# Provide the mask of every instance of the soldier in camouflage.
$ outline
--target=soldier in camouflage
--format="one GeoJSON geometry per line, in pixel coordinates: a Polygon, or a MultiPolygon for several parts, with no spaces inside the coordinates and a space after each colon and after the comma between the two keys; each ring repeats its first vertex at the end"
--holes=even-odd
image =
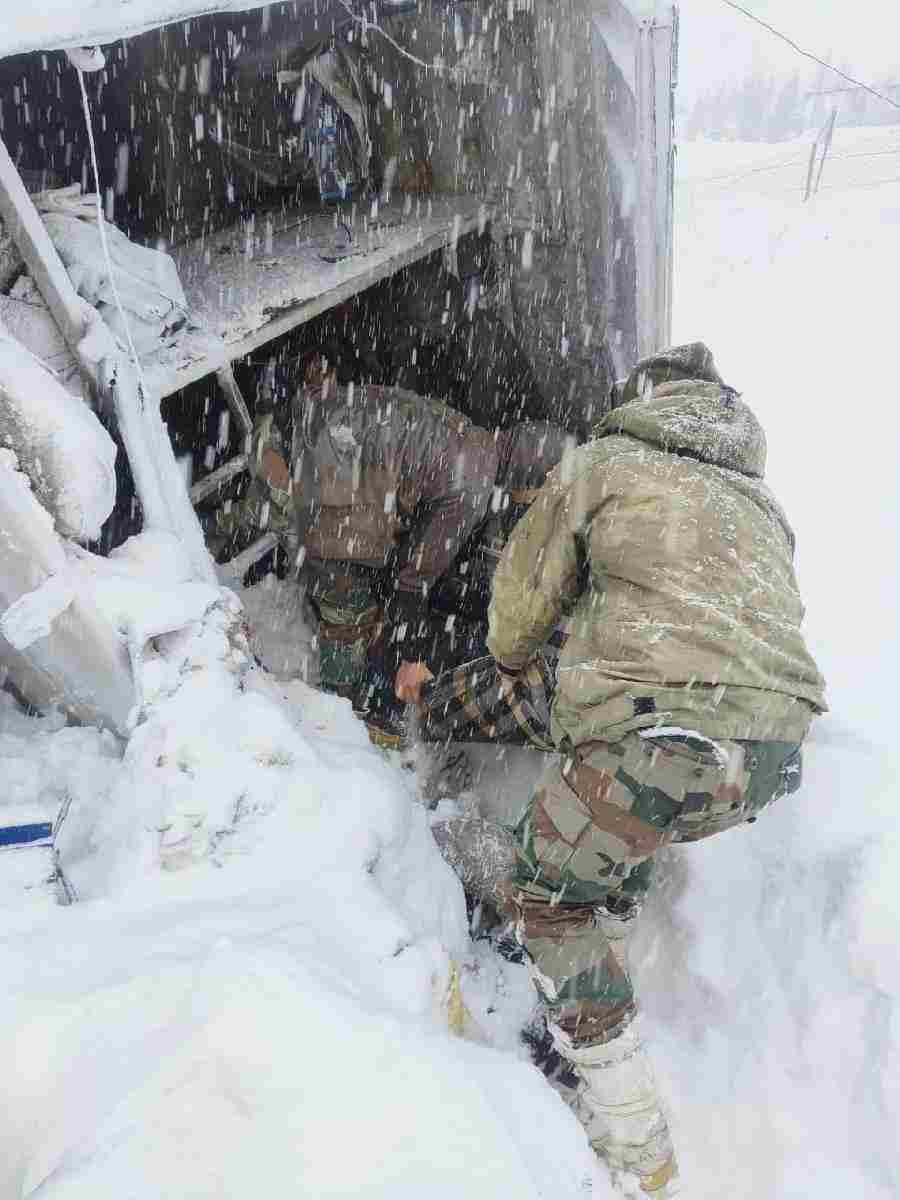
{"type": "MultiPolygon", "coordinates": [[[[802,744],[813,716],[825,710],[823,682],[799,632],[803,613],[792,565],[794,538],[784,514],[763,481],[766,442],[759,423],[737,394],[721,382],[708,349],[697,344],[663,352],[639,364],[594,439],[565,459],[514,531],[495,574],[488,641],[494,659],[431,682],[421,665],[404,667],[398,690],[424,701],[423,721],[450,736],[467,721],[540,743],[547,688],[545,643],[566,607],[570,609],[550,711],[550,735],[560,754],[549,762],[516,834],[506,883],[490,886],[514,918],[546,1008],[555,1047],[580,1078],[576,1106],[594,1149],[611,1167],[637,1174],[644,1192],[659,1198],[678,1195],[676,1162],[668,1127],[634,1023],[635,1001],[625,949],[660,847],[694,841],[754,820],[766,806],[800,787],[802,744]],[[497,677],[505,675],[505,705],[497,701],[497,677]]],[[[458,847],[454,854],[473,880],[484,872],[458,847]]]]}
{"type": "Polygon", "coordinates": [[[416,657],[434,641],[434,625],[446,626],[446,616],[431,622],[427,606],[435,582],[450,566],[460,548],[494,508],[498,512],[529,500],[564,450],[566,434],[545,422],[529,422],[491,433],[443,403],[402,389],[369,385],[340,387],[331,375],[298,391],[294,415],[293,488],[299,544],[309,596],[319,615],[320,672],[325,688],[352,697],[390,737],[402,737],[401,718],[393,693],[393,678],[401,656],[416,657]],[[367,669],[374,679],[366,696],[360,692],[367,669]]]}

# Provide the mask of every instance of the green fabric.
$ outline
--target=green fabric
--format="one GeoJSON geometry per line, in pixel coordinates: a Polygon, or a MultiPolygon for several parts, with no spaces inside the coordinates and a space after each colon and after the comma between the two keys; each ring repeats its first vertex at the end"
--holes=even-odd
{"type": "Polygon", "coordinates": [[[319,685],[321,690],[350,698],[354,695],[364,673],[366,662],[367,639],[361,638],[351,643],[326,640],[322,638],[319,645],[319,685]]]}
{"type": "Polygon", "coordinates": [[[671,725],[722,738],[802,742],[814,713],[825,710],[823,681],[800,633],[803,610],[792,565],[793,534],[774,496],[759,477],[765,464],[765,440],[758,422],[736,394],[712,382],[684,381],[659,385],[647,396],[612,412],[600,425],[600,437],[566,455],[511,536],[494,577],[488,648],[509,669],[523,668],[566,611],[570,613],[552,716],[552,732],[557,745],[567,738],[576,746],[595,739],[614,740],[639,727],[671,725]]]}

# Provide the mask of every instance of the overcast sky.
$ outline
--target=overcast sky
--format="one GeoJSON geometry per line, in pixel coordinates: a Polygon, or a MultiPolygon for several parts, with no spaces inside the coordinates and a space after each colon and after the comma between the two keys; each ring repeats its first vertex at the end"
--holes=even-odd
{"type": "MultiPolygon", "coordinates": [[[[900,71],[900,3],[893,0],[739,0],[747,8],[797,41],[803,48],[843,67],[866,82],[900,71]]],[[[681,13],[681,60],[680,83],[683,102],[722,83],[758,69],[781,75],[797,70],[814,72],[815,65],[802,58],[775,37],[718,0],[678,0],[681,13]]],[[[842,86],[842,80],[834,76],[834,86],[842,86]]],[[[900,80],[900,73],[891,77],[900,80]]]]}

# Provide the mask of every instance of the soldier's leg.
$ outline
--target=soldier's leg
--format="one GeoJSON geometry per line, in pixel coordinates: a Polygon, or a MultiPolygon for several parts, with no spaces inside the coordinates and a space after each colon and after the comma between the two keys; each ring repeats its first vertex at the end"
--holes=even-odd
{"type": "Polygon", "coordinates": [[[375,572],[348,561],[329,561],[309,558],[303,565],[308,598],[318,617],[320,686],[324,690],[350,698],[355,694],[365,667],[367,648],[376,632],[382,614],[377,592],[377,577],[375,572]]]}
{"type": "Polygon", "coordinates": [[[654,852],[672,837],[673,822],[681,807],[680,798],[669,796],[654,778],[654,751],[633,735],[616,744],[594,744],[584,755],[550,763],[518,831],[518,859],[512,882],[521,939],[530,956],[535,984],[546,1004],[556,1048],[581,1079],[576,1110],[597,1153],[613,1167],[637,1173],[645,1190],[660,1197],[674,1195],[675,1159],[668,1127],[633,1020],[635,999],[625,951],[627,936],[648,886],[654,852]]]}
{"type": "Polygon", "coordinates": [[[698,734],[660,737],[649,731],[627,735],[618,743],[595,743],[548,769],[519,830],[518,860],[512,880],[524,943],[532,958],[536,983],[550,1009],[557,1048],[572,1064],[582,1080],[578,1111],[593,1146],[610,1164],[639,1174],[644,1190],[660,1198],[676,1194],[675,1161],[667,1125],[632,1019],[635,1007],[622,934],[646,889],[655,851],[666,843],[698,840],[755,818],[766,805],[799,787],[800,747],[788,743],[713,741],[698,734]]]}

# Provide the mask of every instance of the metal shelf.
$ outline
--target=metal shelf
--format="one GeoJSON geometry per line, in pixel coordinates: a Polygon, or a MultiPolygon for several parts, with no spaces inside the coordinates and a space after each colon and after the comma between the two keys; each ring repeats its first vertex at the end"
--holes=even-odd
{"type": "Polygon", "coordinates": [[[206,332],[190,331],[146,357],[142,364],[150,385],[163,398],[241,358],[389,276],[474,231],[483,230],[489,218],[487,206],[471,196],[438,196],[414,198],[409,196],[389,203],[346,204],[338,210],[294,210],[256,217],[255,223],[222,231],[173,251],[193,318],[206,332]]]}

